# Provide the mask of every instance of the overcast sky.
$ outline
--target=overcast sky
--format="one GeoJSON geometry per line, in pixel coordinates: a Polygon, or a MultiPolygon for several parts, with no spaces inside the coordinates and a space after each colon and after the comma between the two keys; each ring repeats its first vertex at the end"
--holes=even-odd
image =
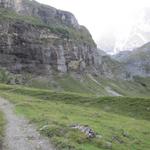
{"type": "Polygon", "coordinates": [[[129,33],[130,28],[134,23],[138,10],[145,7],[150,7],[150,0],[36,0],[42,3],[47,4],[56,7],[56,8],[72,12],[76,17],[80,24],[85,25],[90,31],[93,37],[96,42],[99,41],[100,37],[104,34],[116,31],[119,34],[127,34],[128,31],[129,33]]]}

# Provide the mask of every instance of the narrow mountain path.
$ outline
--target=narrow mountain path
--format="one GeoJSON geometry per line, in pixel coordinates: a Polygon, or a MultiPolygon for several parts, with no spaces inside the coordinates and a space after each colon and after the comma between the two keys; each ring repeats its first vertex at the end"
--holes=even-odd
{"type": "Polygon", "coordinates": [[[4,143],[3,150],[54,150],[53,146],[52,146],[47,138],[45,138],[39,134],[34,126],[30,124],[29,123],[25,118],[18,116],[14,113],[14,108],[13,104],[12,104],[6,100],[5,100],[2,98],[0,98],[0,108],[3,112],[5,116],[7,122],[6,127],[4,143]]]}

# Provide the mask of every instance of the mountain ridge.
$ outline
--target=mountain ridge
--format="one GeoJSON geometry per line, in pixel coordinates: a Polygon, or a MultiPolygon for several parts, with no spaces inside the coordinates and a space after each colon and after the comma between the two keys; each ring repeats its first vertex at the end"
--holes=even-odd
{"type": "Polygon", "coordinates": [[[149,70],[150,66],[150,42],[148,43],[147,43],[140,47],[135,49],[132,51],[125,51],[121,52],[116,55],[112,56],[113,58],[121,63],[123,63],[123,64],[130,75],[128,76],[141,76],[143,77],[150,76],[150,68],[149,70]]]}
{"type": "Polygon", "coordinates": [[[70,70],[78,70],[82,71],[87,65],[87,68],[93,68],[92,66],[98,63],[97,54],[97,48],[88,30],[84,27],[79,25],[75,17],[71,13],[63,11],[58,10],[52,7],[40,4],[34,1],[25,1],[23,0],[15,1],[4,0],[0,1],[1,7],[1,14],[0,12],[1,20],[1,45],[3,45],[1,48],[1,58],[3,58],[1,62],[2,66],[3,66],[14,72],[18,72],[27,70],[30,71],[34,70],[34,72],[39,71],[39,67],[41,69],[45,68],[45,73],[49,70],[55,70],[64,73],[70,70]],[[16,10],[15,5],[20,4],[20,8],[16,10]],[[10,62],[7,58],[9,54],[10,62]],[[28,12],[31,15],[27,16],[28,12]]]}
{"type": "Polygon", "coordinates": [[[23,0],[16,0],[12,1],[6,0],[0,0],[0,27],[1,35],[0,40],[1,44],[0,51],[0,66],[3,68],[14,74],[27,74],[43,76],[52,75],[56,73],[61,74],[76,74],[76,78],[81,78],[82,75],[90,74],[93,76],[98,76],[110,79],[117,79],[130,80],[134,76],[140,74],[135,74],[128,69],[127,64],[121,62],[111,57],[98,48],[93,39],[89,31],[83,26],[79,25],[77,20],[72,13],[56,9],[50,6],[44,5],[39,3],[35,1],[23,0]]]}

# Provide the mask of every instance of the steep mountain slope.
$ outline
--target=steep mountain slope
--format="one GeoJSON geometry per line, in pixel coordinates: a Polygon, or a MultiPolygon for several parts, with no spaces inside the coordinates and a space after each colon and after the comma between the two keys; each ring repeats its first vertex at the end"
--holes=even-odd
{"type": "Polygon", "coordinates": [[[112,57],[114,58],[120,62],[124,65],[127,71],[129,76],[141,76],[143,77],[150,76],[150,43],[148,43],[144,45],[143,46],[136,49],[130,52],[131,51],[121,52],[118,54],[112,57]]]}
{"type": "Polygon", "coordinates": [[[128,95],[133,96],[139,93],[138,96],[148,95],[149,89],[136,82],[132,81],[132,85],[127,81],[121,81],[121,79],[129,79],[133,72],[128,71],[122,62],[121,63],[107,55],[102,50],[98,49],[89,32],[85,27],[79,25],[73,14],[64,11],[58,10],[52,7],[40,4],[35,1],[23,0],[16,0],[12,1],[6,0],[0,0],[0,82],[3,82],[11,84],[25,84],[30,86],[47,88],[59,91],[67,91],[85,93],[94,94],[103,96],[110,95],[128,95]],[[138,86],[132,93],[129,93],[130,86],[133,89],[138,86]],[[142,90],[144,94],[140,94],[142,90]],[[123,83],[126,86],[122,86],[123,83]]]}
{"type": "Polygon", "coordinates": [[[0,41],[1,44],[0,49],[0,62],[1,66],[5,67],[12,72],[19,73],[23,71],[44,74],[49,73],[53,70],[62,72],[63,73],[70,71],[83,71],[86,67],[94,71],[93,67],[94,69],[100,61],[97,58],[98,55],[97,48],[90,34],[86,28],[82,26],[80,26],[75,18],[71,13],[58,10],[54,8],[40,4],[34,1],[24,0],[16,0],[12,1],[2,0],[0,3],[0,34],[1,32],[0,41]]]}

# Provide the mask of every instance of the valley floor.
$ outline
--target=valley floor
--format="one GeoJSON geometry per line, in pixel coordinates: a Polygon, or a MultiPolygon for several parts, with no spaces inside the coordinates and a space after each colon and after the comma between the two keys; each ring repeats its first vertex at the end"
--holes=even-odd
{"type": "MultiPolygon", "coordinates": [[[[8,105],[4,105],[2,106],[8,109],[3,112],[8,113],[6,119],[10,124],[10,112],[14,114],[12,116],[18,119],[22,116],[26,117],[32,123],[36,125],[39,132],[50,139],[50,140],[58,149],[63,150],[103,150],[107,149],[118,150],[150,150],[150,98],[140,98],[118,97],[99,97],[80,94],[68,92],[56,92],[48,90],[40,89],[29,88],[22,86],[15,86],[0,84],[0,93],[1,97],[9,100],[14,106],[15,112],[16,114],[13,113],[11,108],[12,107],[8,102],[8,105]],[[95,138],[87,138],[87,136],[76,129],[72,129],[70,126],[76,124],[83,125],[87,125],[94,130],[97,135],[95,138]]],[[[29,124],[25,122],[21,118],[21,123],[26,124],[21,131],[22,137],[27,137],[29,134],[29,139],[34,140],[35,133],[32,136],[26,128],[29,124]],[[27,134],[24,135],[24,130],[27,130],[27,134]]],[[[16,126],[20,127],[20,120],[16,120],[16,126]]],[[[1,100],[1,104],[3,104],[3,100],[1,100]]],[[[24,150],[23,148],[18,150],[24,150]]],[[[6,126],[7,130],[9,128],[6,126]]],[[[32,126],[31,129],[32,132],[32,126]]]]}

